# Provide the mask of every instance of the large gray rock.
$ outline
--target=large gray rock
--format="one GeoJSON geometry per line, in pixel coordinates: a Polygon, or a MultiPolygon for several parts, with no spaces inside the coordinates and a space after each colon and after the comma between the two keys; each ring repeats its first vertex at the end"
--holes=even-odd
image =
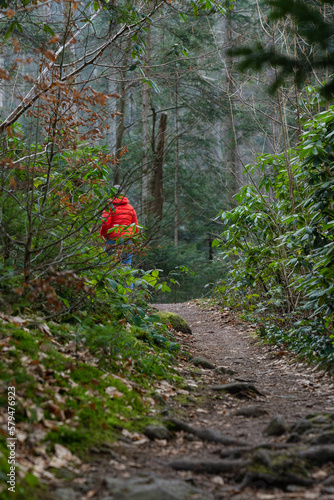
{"type": "Polygon", "coordinates": [[[151,424],[146,426],[144,430],[144,434],[151,439],[157,439],[161,440],[165,439],[169,439],[172,437],[171,433],[165,426],[157,424],[151,424]]]}
{"type": "Polygon", "coordinates": [[[189,484],[184,481],[176,479],[164,479],[148,475],[136,476],[126,479],[110,477],[105,477],[105,484],[108,490],[110,490],[116,500],[189,500],[193,499],[200,500],[214,500],[214,497],[207,492],[202,491],[189,484]]]}

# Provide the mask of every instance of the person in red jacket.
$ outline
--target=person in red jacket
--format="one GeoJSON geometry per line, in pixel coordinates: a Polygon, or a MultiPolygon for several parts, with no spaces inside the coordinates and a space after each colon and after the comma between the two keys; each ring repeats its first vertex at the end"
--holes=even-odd
{"type": "Polygon", "coordinates": [[[129,202],[128,198],[120,192],[119,186],[114,186],[119,192],[115,198],[109,200],[109,204],[108,209],[104,210],[102,215],[103,219],[100,231],[100,235],[106,242],[106,251],[108,254],[112,254],[115,248],[116,243],[121,246],[124,246],[121,256],[121,260],[122,264],[130,266],[132,259],[132,253],[130,247],[132,244],[131,236],[138,233],[138,220],[135,210],[129,202]]]}

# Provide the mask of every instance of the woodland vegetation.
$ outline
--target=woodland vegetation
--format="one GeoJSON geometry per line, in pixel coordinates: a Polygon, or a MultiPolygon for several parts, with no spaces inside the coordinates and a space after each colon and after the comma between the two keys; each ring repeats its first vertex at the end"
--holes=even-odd
{"type": "MultiPolygon", "coordinates": [[[[149,303],[208,297],[258,323],[260,335],[329,366],[333,364],[334,276],[334,170],[333,43],[334,13],[332,0],[208,0],[166,1],[0,0],[0,132],[1,136],[0,241],[0,304],[5,352],[11,354],[5,364],[4,381],[22,383],[32,410],[20,409],[21,422],[38,421],[40,407],[47,418],[66,422],[57,433],[51,428],[46,441],[66,444],[76,452],[90,432],[68,425],[74,413],[84,428],[94,429],[109,406],[115,426],[134,412],[145,414],[147,401],[157,380],[178,378],[170,368],[176,357],[183,354],[167,329],[152,312],[149,303]],[[114,184],[120,184],[137,211],[141,227],[132,270],[119,265],[119,248],[111,259],[105,252],[99,234],[102,211],[115,192],[114,184]],[[35,392],[38,382],[30,361],[39,358],[39,376],[52,377],[47,394],[35,392]],[[126,405],[117,398],[105,400],[105,390],[126,394],[126,405]],[[98,380],[95,396],[84,391],[92,377],[98,380]],[[52,391],[59,394],[58,404],[43,406],[52,391]],[[66,359],[67,352],[77,355],[74,368],[66,359]],[[62,383],[56,373],[60,365],[67,375],[62,383]],[[55,352],[52,342],[62,346],[63,352],[55,352]],[[134,391],[141,384],[144,397],[134,391]],[[40,345],[46,348],[41,360],[40,345]]],[[[25,488],[34,486],[36,475],[28,472],[25,488]]],[[[102,430],[90,438],[103,441],[105,436],[102,430]]],[[[128,424],[134,430],[144,422],[128,424]]]]}

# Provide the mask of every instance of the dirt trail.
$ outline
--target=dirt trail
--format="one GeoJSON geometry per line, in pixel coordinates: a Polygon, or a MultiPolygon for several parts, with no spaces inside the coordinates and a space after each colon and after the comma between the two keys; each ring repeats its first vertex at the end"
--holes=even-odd
{"type": "Polygon", "coordinates": [[[113,447],[110,460],[103,455],[96,461],[96,468],[89,472],[81,499],[86,497],[84,491],[93,485],[97,494],[92,498],[107,500],[180,500],[192,499],[209,500],[231,499],[235,500],[334,499],[334,401],[333,380],[323,372],[296,361],[277,348],[259,344],[251,327],[235,322],[229,313],[212,309],[204,310],[195,302],[179,304],[158,304],[157,308],[177,313],[183,316],[191,327],[193,335],[177,334],[179,341],[192,356],[203,356],[214,365],[216,369],[206,369],[183,360],[177,369],[186,379],[186,387],[177,392],[167,384],[161,383],[161,399],[165,404],[162,414],[156,417],[165,424],[166,437],[157,428],[150,439],[135,442],[126,436],[113,447]],[[264,431],[276,417],[276,428],[267,435],[264,431]],[[222,390],[221,386],[230,387],[232,393],[222,390]]]}

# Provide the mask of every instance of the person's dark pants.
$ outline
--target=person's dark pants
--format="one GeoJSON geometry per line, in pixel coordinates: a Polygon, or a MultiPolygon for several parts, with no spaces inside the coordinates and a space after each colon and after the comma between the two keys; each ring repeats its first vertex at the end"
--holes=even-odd
{"type": "Polygon", "coordinates": [[[112,255],[116,252],[115,251],[114,245],[118,245],[123,246],[122,252],[120,258],[121,256],[121,263],[126,266],[131,266],[132,258],[132,254],[131,250],[132,244],[132,240],[124,240],[120,238],[116,241],[112,239],[111,239],[106,242],[106,245],[105,250],[108,255],[112,255]]]}

